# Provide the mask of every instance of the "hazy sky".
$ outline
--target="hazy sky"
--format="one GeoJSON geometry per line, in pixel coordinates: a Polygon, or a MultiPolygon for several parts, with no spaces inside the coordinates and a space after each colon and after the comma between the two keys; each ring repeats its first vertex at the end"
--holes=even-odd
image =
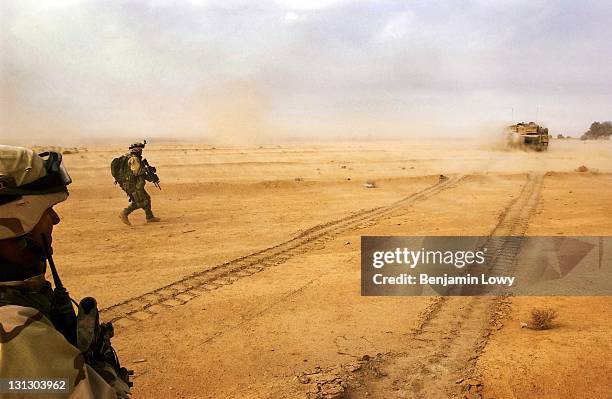
{"type": "Polygon", "coordinates": [[[317,138],[332,134],[342,137],[398,137],[425,134],[461,135],[514,121],[537,119],[551,128],[551,132],[577,135],[585,131],[593,120],[612,120],[612,3],[608,1],[539,1],[535,0],[465,1],[389,1],[293,0],[271,1],[150,1],[2,0],[1,5],[1,107],[0,134],[3,142],[49,141],[70,138],[187,136],[204,139],[215,137],[221,140],[272,140],[278,137],[317,138]]]}

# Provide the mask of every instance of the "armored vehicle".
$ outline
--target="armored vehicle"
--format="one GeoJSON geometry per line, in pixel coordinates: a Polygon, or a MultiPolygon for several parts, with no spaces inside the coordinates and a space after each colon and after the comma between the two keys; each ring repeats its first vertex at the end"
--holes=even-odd
{"type": "Polygon", "coordinates": [[[508,132],[507,139],[509,147],[528,149],[533,149],[537,151],[543,151],[548,149],[549,139],[548,129],[541,126],[533,122],[526,123],[522,122],[508,127],[508,132]]]}

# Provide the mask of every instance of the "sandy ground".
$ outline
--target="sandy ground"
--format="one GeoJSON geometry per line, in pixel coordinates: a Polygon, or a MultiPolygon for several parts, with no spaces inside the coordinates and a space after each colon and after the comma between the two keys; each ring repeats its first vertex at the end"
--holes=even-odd
{"type": "MultiPolygon", "coordinates": [[[[486,381],[485,397],[503,398],[507,397],[576,398],[610,398],[612,390],[612,345],[610,335],[612,324],[612,297],[518,297],[513,299],[504,323],[505,327],[496,333],[479,359],[479,367],[483,370],[486,381]],[[560,314],[557,328],[545,331],[536,331],[520,328],[520,322],[529,320],[530,310],[535,307],[554,307],[560,314]]],[[[612,176],[585,175],[573,173],[547,173],[540,208],[528,231],[529,235],[563,235],[567,236],[612,235],[611,210],[612,176]]]]}
{"type": "MultiPolygon", "coordinates": [[[[317,225],[347,217],[364,210],[383,207],[437,183],[439,174],[465,176],[460,182],[432,196],[394,208],[390,213],[334,233],[330,238],[261,271],[162,311],[144,320],[118,322],[115,346],[124,364],[135,371],[135,396],[146,398],[304,398],[317,387],[296,376],[380,354],[402,352],[418,340],[412,332],[437,299],[426,297],[360,297],[359,240],[361,235],[487,235],[495,227],[504,208],[519,194],[528,172],[545,174],[537,208],[530,220],[527,235],[612,235],[612,144],[565,140],[553,142],[548,153],[505,152],[468,141],[421,143],[337,143],[249,148],[215,148],[204,145],[147,145],[145,156],[158,168],[163,191],[148,186],[160,224],[146,225],[141,210],[132,214],[133,227],[123,226],[116,215],[128,202],[119,188],[113,186],[108,167],[112,158],[123,151],[118,147],[102,147],[64,156],[74,181],[69,200],[57,207],[63,220],[54,233],[54,249],[64,282],[74,296],[94,295],[103,308],[145,293],[189,275],[285,241],[317,225]],[[580,174],[573,169],[584,164],[592,171],[580,174]],[[369,190],[362,185],[369,179],[380,187],[369,190]]],[[[612,300],[608,297],[516,297],[504,304],[501,322],[471,362],[482,383],[484,397],[607,398],[612,390],[611,322],[612,300]],[[559,310],[558,327],[544,332],[519,328],[533,306],[546,304],[559,310]]],[[[351,397],[409,398],[414,397],[451,397],[455,392],[428,390],[426,381],[392,380],[394,361],[379,366],[387,371],[374,379],[363,378],[361,388],[344,394],[351,397]]],[[[456,374],[432,366],[430,379],[439,379],[456,374]]],[[[472,344],[460,338],[453,344],[469,351],[472,344]]],[[[454,303],[460,308],[470,300],[460,297],[454,303]]],[[[429,345],[424,345],[418,352],[426,357],[429,345]]],[[[488,324],[488,313],[478,317],[488,324]]]]}

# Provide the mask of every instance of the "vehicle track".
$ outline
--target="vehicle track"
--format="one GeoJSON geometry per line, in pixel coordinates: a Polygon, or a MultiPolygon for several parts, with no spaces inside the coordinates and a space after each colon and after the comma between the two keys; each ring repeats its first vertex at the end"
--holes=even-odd
{"type": "MultiPolygon", "coordinates": [[[[476,362],[487,342],[492,329],[501,327],[496,322],[500,308],[507,300],[502,296],[446,296],[434,298],[420,317],[416,326],[407,336],[406,350],[399,352],[390,352],[371,358],[365,356],[359,361],[304,374],[299,378],[306,378],[312,384],[308,399],[365,398],[387,398],[391,397],[414,398],[455,397],[480,398],[481,381],[468,378],[474,375],[476,362]]],[[[485,245],[488,249],[490,272],[512,270],[531,218],[539,202],[543,176],[530,173],[519,194],[500,214],[498,222],[488,237],[485,245]]]]}
{"type": "Polygon", "coordinates": [[[399,200],[389,205],[360,211],[346,217],[315,226],[286,241],[279,244],[189,275],[181,279],[151,291],[102,309],[101,313],[104,320],[114,322],[120,326],[147,319],[165,309],[180,305],[204,293],[232,283],[240,279],[254,274],[272,266],[281,264],[295,256],[316,248],[346,230],[368,224],[395,211],[400,208],[418,201],[427,199],[446,189],[454,187],[463,179],[464,175],[456,175],[399,200]]]}

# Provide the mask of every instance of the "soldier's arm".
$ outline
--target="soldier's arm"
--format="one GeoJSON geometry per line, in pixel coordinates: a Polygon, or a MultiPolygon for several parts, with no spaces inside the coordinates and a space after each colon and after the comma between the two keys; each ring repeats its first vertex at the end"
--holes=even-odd
{"type": "Polygon", "coordinates": [[[144,174],[145,172],[139,160],[136,156],[133,156],[128,159],[128,165],[130,169],[135,176],[139,176],[144,174]]]}

